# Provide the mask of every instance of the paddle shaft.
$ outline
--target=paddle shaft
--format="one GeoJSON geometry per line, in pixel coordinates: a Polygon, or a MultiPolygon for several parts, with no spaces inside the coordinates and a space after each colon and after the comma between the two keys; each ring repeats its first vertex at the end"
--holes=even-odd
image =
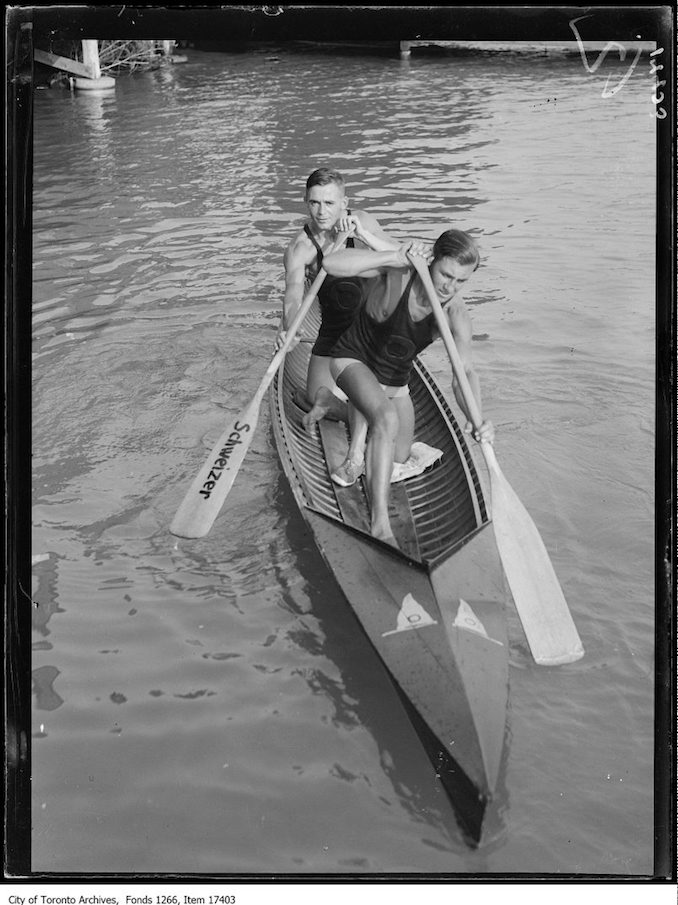
{"type": "MultiPolygon", "coordinates": [[[[451,362],[454,374],[463,396],[469,418],[474,428],[478,430],[482,423],[482,414],[468,379],[464,365],[455,343],[448,320],[443,310],[430,276],[429,268],[424,259],[417,256],[409,257],[422,281],[432,308],[440,334],[451,362]]],[[[489,468],[494,471],[499,469],[492,445],[486,442],[481,442],[481,448],[489,468]]]]}
{"type": "MultiPolygon", "coordinates": [[[[321,268],[303,299],[280,347],[273,357],[250,403],[237,418],[229,423],[214,445],[205,462],[194,479],[176,513],[170,527],[171,533],[184,538],[197,538],[208,534],[233,484],[253,438],[258,419],[262,399],[282,362],[306,316],[327,274],[325,270],[321,268]]],[[[349,231],[340,233],[330,251],[336,251],[346,241],[349,231]]]]}
{"type": "MultiPolygon", "coordinates": [[[[428,266],[425,260],[418,256],[410,256],[410,260],[419,275],[432,308],[437,325],[450,359],[454,374],[463,396],[469,418],[474,428],[478,430],[482,423],[482,414],[466,374],[464,364],[458,351],[448,322],[432,282],[428,266]]],[[[486,442],[481,442],[481,448],[490,469],[499,469],[492,445],[486,442]]]]}
{"type": "Polygon", "coordinates": [[[466,405],[468,416],[474,427],[478,429],[483,421],[479,406],[468,380],[463,362],[456,347],[447,318],[443,310],[430,276],[428,265],[422,257],[412,255],[410,260],[417,271],[424,286],[435,317],[438,328],[444,343],[454,371],[455,377],[460,387],[466,405]]]}
{"type": "MultiPolygon", "coordinates": [[[[490,476],[492,495],[492,516],[497,546],[519,616],[535,661],[543,665],[557,665],[577,660],[583,656],[584,650],[547,551],[532,519],[501,471],[490,442],[480,443],[490,476]]],[[[473,425],[478,430],[482,422],[482,416],[467,377],[450,328],[432,282],[427,263],[419,256],[411,256],[410,260],[421,278],[473,425]]]]}

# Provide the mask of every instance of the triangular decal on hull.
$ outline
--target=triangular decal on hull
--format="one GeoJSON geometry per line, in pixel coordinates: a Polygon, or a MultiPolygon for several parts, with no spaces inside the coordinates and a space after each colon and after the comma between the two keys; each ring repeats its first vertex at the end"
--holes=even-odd
{"type": "Polygon", "coordinates": [[[435,620],[434,621],[409,592],[404,598],[397,619],[397,627],[393,630],[382,633],[382,638],[396,633],[438,624],[435,620]]]}
{"type": "Polygon", "coordinates": [[[484,626],[471,607],[463,598],[460,598],[459,605],[453,624],[457,628],[475,633],[480,635],[488,640],[501,645],[503,643],[489,636],[484,626]]]}

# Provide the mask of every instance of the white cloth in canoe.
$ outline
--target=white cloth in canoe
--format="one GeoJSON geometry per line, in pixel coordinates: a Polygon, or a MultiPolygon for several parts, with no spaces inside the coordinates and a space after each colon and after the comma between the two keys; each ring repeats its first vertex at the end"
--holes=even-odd
{"type": "Polygon", "coordinates": [[[422,442],[416,442],[412,444],[410,455],[404,463],[394,463],[391,479],[391,483],[399,482],[420,474],[441,458],[443,454],[442,450],[430,446],[422,442]]]}

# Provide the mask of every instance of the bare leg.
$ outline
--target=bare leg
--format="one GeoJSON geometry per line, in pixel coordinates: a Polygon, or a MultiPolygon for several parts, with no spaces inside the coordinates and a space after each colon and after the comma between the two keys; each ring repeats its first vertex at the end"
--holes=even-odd
{"type": "Polygon", "coordinates": [[[352,462],[360,463],[364,461],[368,427],[368,423],[362,413],[351,404],[348,405],[348,416],[350,428],[350,441],[347,456],[352,462]]]}
{"type": "Polygon", "coordinates": [[[312,405],[309,411],[302,418],[302,422],[307,430],[311,430],[318,421],[327,416],[337,421],[346,421],[348,417],[347,404],[334,393],[336,385],[330,373],[328,357],[312,355],[308,366],[306,394],[312,405]]]}
{"type": "MultiPolygon", "coordinates": [[[[394,462],[405,462],[410,455],[414,431],[414,412],[410,395],[393,398],[399,421],[399,426],[394,453],[394,462]]],[[[364,462],[368,425],[366,420],[361,413],[353,404],[349,403],[348,410],[348,417],[350,428],[350,442],[347,454],[346,460],[358,466],[364,462]]]]}
{"type": "Polygon", "coordinates": [[[371,370],[361,363],[357,362],[346,367],[339,378],[339,385],[367,421],[370,434],[366,457],[367,481],[371,507],[371,535],[397,547],[388,516],[388,498],[396,437],[398,430],[398,418],[395,406],[387,397],[371,370]]]}
{"type": "Polygon", "coordinates": [[[394,455],[394,461],[402,463],[406,461],[410,455],[414,434],[414,410],[410,394],[396,397],[393,400],[398,416],[399,423],[394,455]]]}
{"type": "Polygon", "coordinates": [[[293,398],[297,406],[307,412],[311,409],[312,405],[307,396],[305,390],[298,389],[293,392],[293,398]]]}
{"type": "MultiPolygon", "coordinates": [[[[317,391],[314,398],[312,408],[302,418],[302,422],[307,430],[311,431],[316,423],[321,420],[331,412],[336,413],[336,408],[341,405],[343,408],[343,413],[346,417],[346,404],[341,402],[327,387],[321,386],[317,391]]],[[[345,419],[337,418],[335,413],[335,420],[343,420],[345,419]]]]}
{"type": "Polygon", "coordinates": [[[332,481],[342,487],[348,487],[353,485],[365,471],[365,448],[368,425],[364,417],[354,405],[348,402],[348,416],[350,431],[350,441],[346,456],[342,463],[331,472],[332,481]]]}

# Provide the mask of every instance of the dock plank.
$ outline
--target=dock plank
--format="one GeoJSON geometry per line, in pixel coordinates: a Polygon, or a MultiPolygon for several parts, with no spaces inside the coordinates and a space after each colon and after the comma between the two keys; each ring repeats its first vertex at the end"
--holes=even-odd
{"type": "Polygon", "coordinates": [[[37,49],[34,49],[33,53],[35,61],[72,74],[78,76],[91,79],[95,76],[91,67],[74,60],[37,49]]]}

